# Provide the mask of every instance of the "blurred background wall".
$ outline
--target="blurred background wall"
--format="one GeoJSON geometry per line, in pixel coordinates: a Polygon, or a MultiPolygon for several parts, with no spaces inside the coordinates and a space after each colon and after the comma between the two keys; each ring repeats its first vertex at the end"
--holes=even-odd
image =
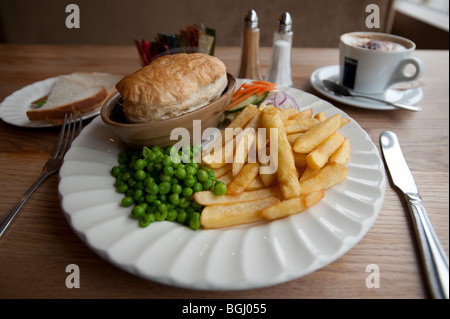
{"type": "MultiPolygon", "coordinates": [[[[407,31],[409,27],[396,24],[395,17],[394,0],[224,0],[73,0],[0,0],[0,42],[7,43],[74,44],[133,44],[133,39],[152,41],[157,33],[175,34],[189,25],[202,23],[216,30],[218,46],[239,46],[243,20],[248,10],[253,9],[257,11],[261,31],[260,46],[271,46],[273,34],[277,27],[277,20],[281,13],[288,11],[293,19],[294,47],[337,47],[339,34],[351,31],[370,31],[391,32],[396,25],[397,34],[407,31]],[[80,29],[67,29],[64,21],[68,15],[65,11],[66,6],[72,2],[80,7],[80,29]],[[365,22],[368,15],[365,11],[368,4],[377,4],[380,9],[380,28],[368,29],[365,22]]],[[[429,29],[426,38],[430,39],[429,29]]],[[[448,39],[446,43],[448,49],[448,39]]]]}

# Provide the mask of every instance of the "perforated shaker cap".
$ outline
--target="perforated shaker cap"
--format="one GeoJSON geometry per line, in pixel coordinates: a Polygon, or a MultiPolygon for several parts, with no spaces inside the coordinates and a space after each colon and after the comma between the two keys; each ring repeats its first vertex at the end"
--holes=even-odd
{"type": "Polygon", "coordinates": [[[288,32],[292,31],[292,19],[289,13],[288,12],[284,12],[279,18],[278,22],[279,28],[278,30],[281,32],[288,32]]]}

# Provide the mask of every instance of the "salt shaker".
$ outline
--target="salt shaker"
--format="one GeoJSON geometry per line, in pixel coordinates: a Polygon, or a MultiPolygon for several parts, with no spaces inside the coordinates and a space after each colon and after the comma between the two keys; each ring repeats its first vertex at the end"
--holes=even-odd
{"type": "Polygon", "coordinates": [[[278,29],[274,34],[274,41],[272,51],[272,55],[268,70],[267,81],[276,83],[285,86],[293,86],[291,71],[291,54],[293,34],[292,27],[292,20],[289,13],[285,12],[280,17],[278,21],[278,29]]]}
{"type": "Polygon", "coordinates": [[[244,28],[242,32],[242,46],[241,59],[240,66],[238,72],[238,78],[244,78],[258,80],[262,80],[260,68],[259,55],[259,45],[260,31],[258,27],[258,18],[255,10],[250,10],[247,14],[245,18],[245,23],[244,28]]]}

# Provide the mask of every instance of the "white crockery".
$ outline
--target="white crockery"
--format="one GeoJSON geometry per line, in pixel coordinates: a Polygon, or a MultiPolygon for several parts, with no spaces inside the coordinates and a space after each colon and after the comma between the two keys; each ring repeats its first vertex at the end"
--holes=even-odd
{"type": "MultiPolygon", "coordinates": [[[[385,111],[390,110],[398,110],[398,108],[379,102],[363,98],[355,97],[338,96],[328,90],[323,83],[325,79],[337,82],[339,75],[339,65],[330,65],[318,69],[313,72],[310,77],[310,82],[313,88],[328,98],[335,101],[355,107],[369,109],[385,111]]],[[[423,99],[423,90],[419,87],[413,87],[406,89],[392,87],[379,94],[371,94],[372,97],[391,102],[395,102],[410,105],[415,105],[423,99]]],[[[351,90],[349,91],[353,93],[358,93],[351,90]]]]}
{"type": "Polygon", "coordinates": [[[415,57],[410,57],[416,48],[415,43],[408,39],[394,35],[374,32],[352,32],[344,34],[340,37],[339,48],[339,63],[340,67],[339,80],[340,84],[359,93],[372,94],[380,94],[384,92],[396,83],[416,81],[423,73],[425,67],[422,61],[415,57]],[[356,46],[350,40],[356,37],[364,37],[376,40],[390,41],[396,43],[402,44],[405,49],[396,51],[383,51],[368,49],[356,46]],[[408,65],[412,65],[416,68],[413,74],[406,74],[405,70],[408,65]]]}
{"type": "MultiPolygon", "coordinates": [[[[59,77],[53,77],[47,79],[35,82],[20,89],[14,92],[3,101],[0,105],[0,118],[7,123],[17,126],[22,127],[35,128],[52,127],[57,125],[49,121],[30,121],[26,114],[27,111],[32,110],[31,103],[36,100],[41,98],[49,94],[53,85],[59,77]]],[[[100,106],[93,110],[82,115],[83,120],[91,118],[100,114],[100,106]]]]}
{"type": "MultiPolygon", "coordinates": [[[[74,231],[84,243],[100,256],[123,270],[149,280],[172,286],[203,290],[240,290],[271,286],[307,275],[335,261],[357,244],[369,230],[378,216],[384,197],[386,181],[384,167],[377,149],[365,131],[353,120],[339,131],[351,141],[351,160],[347,163],[349,179],[327,191],[321,202],[302,213],[278,220],[223,229],[194,231],[175,222],[155,222],[146,228],[139,228],[137,221],[130,218],[130,208],[121,207],[122,194],[117,193],[113,185],[115,180],[110,174],[111,168],[117,164],[117,156],[126,146],[109,130],[98,116],[87,126],[73,143],[60,171],[59,193],[64,214],[74,231]]],[[[328,117],[338,113],[347,118],[346,114],[325,101],[305,92],[291,88],[278,88],[293,96],[302,108],[313,108],[315,113],[324,111],[328,117]]]]}

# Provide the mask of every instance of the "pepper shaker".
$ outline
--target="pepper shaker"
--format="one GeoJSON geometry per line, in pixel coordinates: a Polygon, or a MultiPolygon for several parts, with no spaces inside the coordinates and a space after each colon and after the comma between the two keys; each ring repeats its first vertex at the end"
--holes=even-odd
{"type": "Polygon", "coordinates": [[[293,86],[291,71],[291,54],[293,34],[292,27],[292,19],[289,13],[285,12],[279,17],[278,24],[278,29],[274,34],[272,53],[271,59],[268,70],[267,81],[286,86],[293,86]]]}
{"type": "Polygon", "coordinates": [[[260,68],[259,55],[259,45],[260,31],[258,27],[258,17],[255,10],[249,10],[245,18],[244,28],[242,32],[242,44],[241,59],[240,66],[238,72],[238,78],[242,78],[258,80],[262,80],[260,68]]]}

